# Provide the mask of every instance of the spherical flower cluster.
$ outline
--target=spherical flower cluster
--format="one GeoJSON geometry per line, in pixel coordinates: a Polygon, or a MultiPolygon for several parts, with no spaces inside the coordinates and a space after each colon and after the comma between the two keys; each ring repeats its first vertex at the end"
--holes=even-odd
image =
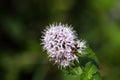
{"type": "Polygon", "coordinates": [[[77,39],[75,31],[72,29],[74,28],[72,28],[66,24],[67,25],[62,25],[60,22],[59,24],[53,25],[53,24],[46,28],[44,32],[43,31],[42,42],[44,49],[45,50],[47,50],[47,55],[48,53],[49,59],[50,61],[54,61],[57,64],[63,67],[66,67],[72,65],[70,64],[74,64],[74,61],[79,59],[78,58],[75,54],[72,53],[77,52],[82,53],[82,52],[86,46],[85,47],[85,43],[84,41],[80,41],[77,39]]]}

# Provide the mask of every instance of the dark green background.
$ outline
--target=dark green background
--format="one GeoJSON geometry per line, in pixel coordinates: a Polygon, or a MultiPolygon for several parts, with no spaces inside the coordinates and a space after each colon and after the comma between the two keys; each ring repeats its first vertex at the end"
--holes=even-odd
{"type": "MultiPolygon", "coordinates": [[[[99,60],[100,69],[102,76],[104,80],[119,80],[120,78],[120,1],[118,0],[0,0],[0,80],[65,80],[62,78],[64,78],[61,72],[57,67],[57,66],[50,62],[48,60],[46,53],[42,50],[42,46],[40,44],[41,41],[39,40],[42,34],[43,29],[45,29],[45,25],[46,26],[55,22],[59,22],[66,23],[73,26],[75,31],[77,31],[79,38],[84,39],[86,40],[90,47],[96,54],[99,60]]],[[[73,80],[70,78],[66,78],[66,80],[73,80]]]]}

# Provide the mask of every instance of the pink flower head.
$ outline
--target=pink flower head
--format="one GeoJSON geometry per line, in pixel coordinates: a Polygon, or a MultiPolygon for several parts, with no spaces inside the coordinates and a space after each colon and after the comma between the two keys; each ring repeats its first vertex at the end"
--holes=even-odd
{"type": "Polygon", "coordinates": [[[54,25],[53,24],[48,27],[45,30],[42,37],[42,43],[45,51],[46,49],[47,51],[47,53],[50,59],[48,60],[53,61],[57,64],[63,67],[66,67],[72,65],[70,64],[74,64],[74,61],[79,59],[78,58],[75,54],[72,53],[72,52],[75,47],[78,50],[76,51],[81,53],[82,51],[86,46],[85,47],[85,42],[77,40],[76,34],[72,27],[71,27],[66,24],[66,25],[60,23],[57,25],[58,24],[54,25]],[[77,47],[75,46],[77,43],[77,47]]]}

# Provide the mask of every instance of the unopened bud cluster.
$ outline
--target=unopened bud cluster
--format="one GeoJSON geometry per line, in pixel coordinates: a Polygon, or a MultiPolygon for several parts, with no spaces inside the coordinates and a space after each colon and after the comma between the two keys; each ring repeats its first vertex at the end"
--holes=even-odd
{"type": "Polygon", "coordinates": [[[74,53],[79,52],[77,53],[82,53],[82,51],[86,48],[85,43],[87,42],[83,41],[78,40],[78,39],[75,32],[72,27],[71,27],[66,24],[66,25],[60,23],[58,24],[53,25],[55,24],[53,24],[47,27],[43,33],[42,39],[42,43],[44,48],[44,50],[46,50],[49,57],[49,60],[52,61],[53,61],[60,66],[65,67],[69,66],[75,63],[74,62],[74,61],[79,59],[78,58],[74,53]]]}

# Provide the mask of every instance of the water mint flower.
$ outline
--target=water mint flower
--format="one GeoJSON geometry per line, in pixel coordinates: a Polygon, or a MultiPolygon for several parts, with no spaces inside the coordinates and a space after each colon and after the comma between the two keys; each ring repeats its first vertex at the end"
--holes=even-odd
{"type": "Polygon", "coordinates": [[[82,53],[82,52],[86,47],[85,43],[86,45],[86,41],[82,40],[84,41],[77,40],[76,42],[77,48],[78,53],[82,53]]]}
{"type": "Polygon", "coordinates": [[[75,49],[76,52],[80,52],[81,54],[82,50],[87,46],[85,46],[85,42],[83,41],[81,41],[77,40],[76,33],[73,29],[73,28],[67,25],[67,24],[65,25],[60,23],[55,25],[53,24],[49,26],[44,30],[42,38],[42,42],[44,50],[46,50],[49,57],[49,60],[52,61],[53,61],[60,66],[65,67],[69,66],[75,63],[73,62],[76,60],[78,60],[78,57],[74,54],[73,54],[75,49]]]}

